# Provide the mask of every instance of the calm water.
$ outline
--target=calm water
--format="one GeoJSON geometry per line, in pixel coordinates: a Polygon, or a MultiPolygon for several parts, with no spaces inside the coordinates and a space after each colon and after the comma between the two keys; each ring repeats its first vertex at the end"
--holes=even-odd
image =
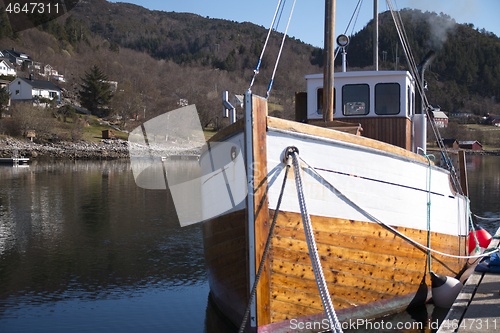
{"type": "MultiPolygon", "coordinates": [[[[125,161],[83,162],[35,162],[28,167],[0,166],[0,332],[7,332],[204,332],[231,332],[231,328],[220,319],[208,300],[209,289],[204,264],[201,228],[198,224],[180,229],[170,193],[164,190],[144,190],[135,186],[129,163],[125,161]]],[[[500,217],[499,201],[500,193],[500,157],[472,157],[468,161],[472,210],[477,214],[486,217],[500,217]]],[[[396,321],[426,321],[433,308],[428,306],[416,311],[392,317],[396,321]]],[[[190,167],[185,162],[172,162],[169,172],[185,172],[190,167]]],[[[498,223],[482,224],[493,232],[499,227],[498,223]]]]}
{"type": "MultiPolygon", "coordinates": [[[[468,156],[467,161],[469,188],[472,212],[482,217],[493,219],[500,218],[500,156],[468,156]]],[[[486,222],[484,221],[480,224],[493,235],[500,226],[500,222],[486,222]]]]}

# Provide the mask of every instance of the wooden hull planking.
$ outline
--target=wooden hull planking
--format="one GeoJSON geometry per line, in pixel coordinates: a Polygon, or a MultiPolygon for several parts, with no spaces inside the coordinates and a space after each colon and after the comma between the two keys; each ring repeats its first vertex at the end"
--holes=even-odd
{"type": "MultiPolygon", "coordinates": [[[[335,309],[340,320],[353,320],[377,317],[402,310],[410,306],[423,304],[429,298],[430,278],[428,271],[427,254],[381,226],[373,223],[312,216],[312,222],[325,276],[335,309]]],[[[268,264],[269,273],[270,322],[260,325],[259,332],[287,332],[296,319],[302,322],[320,322],[325,319],[305,240],[305,235],[300,214],[280,211],[274,233],[268,264]]],[[[248,261],[244,219],[245,209],[204,222],[203,227],[206,258],[211,291],[217,305],[235,325],[240,325],[248,298],[248,261]]],[[[432,247],[439,251],[457,255],[466,249],[466,238],[432,233],[432,247]]],[[[457,276],[465,261],[432,254],[432,271],[449,276],[457,276]]],[[[424,245],[427,241],[427,231],[396,227],[400,232],[424,245]]],[[[271,218],[275,215],[271,210],[271,218]]]]}
{"type": "Polygon", "coordinates": [[[205,258],[209,282],[211,293],[217,305],[226,316],[237,326],[241,323],[246,305],[248,301],[248,286],[249,282],[248,265],[248,240],[245,222],[246,210],[240,210],[204,222],[203,227],[203,235],[205,258]]]}
{"type": "MultiPolygon", "coordinates": [[[[333,303],[336,310],[341,310],[382,301],[386,304],[392,299],[399,305],[397,309],[380,307],[367,307],[359,317],[341,317],[345,319],[372,318],[396,311],[400,311],[412,304],[422,304],[427,298],[428,289],[421,286],[430,286],[430,278],[427,257],[427,253],[410,244],[390,231],[375,223],[312,216],[311,218],[319,253],[333,303]]],[[[271,311],[272,323],[279,322],[321,313],[323,309],[310,261],[301,217],[298,213],[280,212],[273,238],[270,257],[271,275],[271,311]]],[[[466,246],[466,238],[433,233],[432,245],[434,249],[456,255],[460,254],[466,246]]],[[[438,255],[432,255],[432,269],[435,273],[455,277],[464,265],[464,261],[438,255]]],[[[423,244],[427,243],[427,231],[396,227],[399,231],[423,244]]],[[[341,313],[350,313],[351,309],[341,313]]]]}

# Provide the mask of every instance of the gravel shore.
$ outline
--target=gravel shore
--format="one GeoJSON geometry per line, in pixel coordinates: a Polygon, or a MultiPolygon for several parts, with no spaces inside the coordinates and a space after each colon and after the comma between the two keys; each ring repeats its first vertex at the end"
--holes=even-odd
{"type": "Polygon", "coordinates": [[[28,141],[23,141],[10,138],[0,139],[0,157],[5,158],[13,157],[14,151],[18,151],[19,156],[27,157],[31,159],[39,158],[74,159],[109,159],[130,158],[129,147],[133,149],[133,155],[158,157],[174,155],[198,155],[200,152],[200,147],[194,146],[195,145],[182,147],[159,145],[154,144],[148,147],[121,140],[103,140],[99,143],[89,142],[82,142],[76,143],[70,142],[66,142],[43,144],[39,144],[28,141]]]}
{"type": "MultiPolygon", "coordinates": [[[[101,140],[100,143],[88,142],[78,142],[80,143],[67,142],[40,144],[25,140],[18,140],[11,138],[4,138],[0,140],[0,158],[8,158],[13,156],[15,150],[17,150],[20,156],[27,157],[31,159],[40,158],[82,159],[110,159],[129,158],[131,150],[133,156],[138,156],[147,157],[151,156],[158,157],[164,157],[174,155],[199,155],[201,150],[200,144],[196,145],[185,144],[181,146],[173,144],[171,145],[163,145],[152,143],[149,147],[121,140],[101,140]]],[[[472,155],[500,155],[500,150],[489,150],[477,151],[467,150],[466,153],[472,155]]],[[[435,151],[432,148],[428,151],[435,151]]]]}

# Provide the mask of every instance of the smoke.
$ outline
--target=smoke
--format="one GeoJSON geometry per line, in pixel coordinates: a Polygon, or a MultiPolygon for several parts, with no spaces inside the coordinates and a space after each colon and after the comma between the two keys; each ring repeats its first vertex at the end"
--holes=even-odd
{"type": "Polygon", "coordinates": [[[431,37],[429,41],[429,45],[431,49],[439,50],[442,48],[448,37],[448,33],[455,29],[456,25],[455,20],[450,20],[445,17],[432,15],[427,17],[427,22],[430,26],[431,32],[431,37]]]}
{"type": "Polygon", "coordinates": [[[429,15],[427,21],[431,28],[431,38],[429,46],[437,50],[441,48],[447,39],[448,33],[452,32],[456,27],[457,21],[464,22],[471,20],[479,15],[476,2],[472,0],[446,0],[442,1],[430,0],[408,0],[408,7],[411,8],[419,9],[424,12],[428,11],[437,13],[438,15],[429,15]]]}

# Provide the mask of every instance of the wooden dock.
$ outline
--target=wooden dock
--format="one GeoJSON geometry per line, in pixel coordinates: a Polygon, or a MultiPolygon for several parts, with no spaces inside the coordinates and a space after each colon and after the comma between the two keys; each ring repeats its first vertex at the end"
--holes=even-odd
{"type": "MultiPolygon", "coordinates": [[[[500,274],[496,273],[474,272],[469,278],[461,292],[458,296],[439,329],[436,333],[448,333],[455,332],[459,333],[474,332],[500,332],[500,274]]],[[[500,227],[491,241],[488,250],[495,249],[500,245],[500,227]]]]}

